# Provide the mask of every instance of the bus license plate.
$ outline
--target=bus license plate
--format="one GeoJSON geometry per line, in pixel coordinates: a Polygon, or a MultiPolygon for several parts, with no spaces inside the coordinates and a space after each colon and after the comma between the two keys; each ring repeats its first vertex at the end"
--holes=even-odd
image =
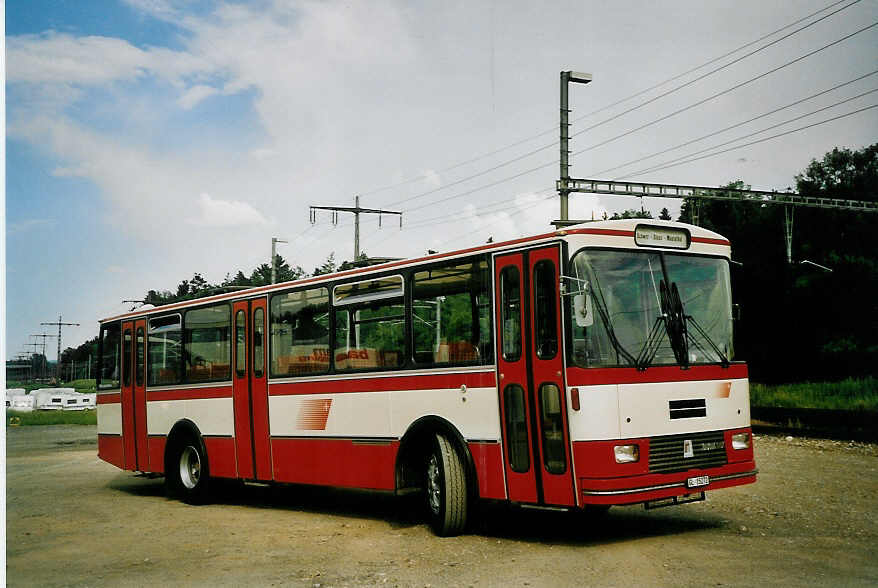
{"type": "Polygon", "coordinates": [[[709,476],[699,476],[695,477],[691,477],[687,479],[686,486],[689,488],[694,488],[709,485],[709,476]]]}

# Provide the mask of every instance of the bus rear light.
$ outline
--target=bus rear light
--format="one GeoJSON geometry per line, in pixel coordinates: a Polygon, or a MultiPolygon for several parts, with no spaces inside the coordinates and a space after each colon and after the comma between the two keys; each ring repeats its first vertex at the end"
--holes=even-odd
{"type": "Polygon", "coordinates": [[[639,461],[639,445],[618,445],[614,447],[614,454],[616,463],[622,464],[623,463],[633,463],[639,461]]]}
{"type": "Polygon", "coordinates": [[[580,405],[579,388],[571,388],[571,403],[573,411],[580,411],[580,405]]]}
{"type": "Polygon", "coordinates": [[[747,449],[750,447],[751,443],[750,433],[746,432],[732,434],[732,438],[731,436],[732,444],[733,449],[738,450],[747,449]]]}

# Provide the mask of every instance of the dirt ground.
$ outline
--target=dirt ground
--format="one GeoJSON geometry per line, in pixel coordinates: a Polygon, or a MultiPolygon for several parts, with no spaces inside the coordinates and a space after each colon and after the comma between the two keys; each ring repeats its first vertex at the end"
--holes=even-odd
{"type": "Polygon", "coordinates": [[[7,582],[9,586],[235,585],[354,586],[874,586],[878,584],[878,449],[876,445],[759,435],[755,441],[760,477],[755,485],[713,492],[706,502],[651,511],[636,507],[613,508],[601,521],[564,513],[488,507],[467,536],[436,538],[409,502],[389,496],[360,492],[292,487],[223,487],[216,503],[196,508],[165,498],[162,479],[127,474],[96,458],[95,427],[55,426],[7,428],[7,582]]]}

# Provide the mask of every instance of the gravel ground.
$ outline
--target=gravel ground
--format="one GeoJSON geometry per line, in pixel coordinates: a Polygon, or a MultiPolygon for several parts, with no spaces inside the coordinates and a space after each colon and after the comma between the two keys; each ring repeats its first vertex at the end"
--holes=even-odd
{"type": "Polygon", "coordinates": [[[789,586],[878,586],[878,445],[770,435],[756,436],[756,453],[760,474],[757,484],[710,493],[706,502],[651,511],[636,507],[613,508],[605,518],[488,506],[468,535],[445,539],[434,537],[411,502],[374,493],[294,487],[224,487],[213,504],[196,508],[165,498],[162,480],[125,473],[96,458],[95,427],[57,426],[7,429],[7,582],[9,586],[278,585],[309,586],[789,586]]]}

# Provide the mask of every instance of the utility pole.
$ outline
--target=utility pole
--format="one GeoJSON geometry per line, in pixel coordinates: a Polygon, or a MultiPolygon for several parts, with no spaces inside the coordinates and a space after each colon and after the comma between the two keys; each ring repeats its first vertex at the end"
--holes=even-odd
{"type": "Polygon", "coordinates": [[[288,241],[280,239],[276,237],[272,237],[271,242],[271,284],[276,284],[276,243],[282,243],[286,244],[288,241]]]}
{"type": "MultiPolygon", "coordinates": [[[[32,347],[33,349],[30,356],[28,360],[29,369],[32,369],[32,355],[36,353],[38,348],[41,344],[37,343],[26,343],[24,347],[32,347]]],[[[45,361],[45,355],[43,350],[43,361],[45,361]]],[[[42,345],[44,351],[45,342],[42,345]]]]}
{"type": "Polygon", "coordinates": [[[35,337],[42,338],[42,349],[41,376],[43,378],[45,378],[46,362],[46,357],[45,353],[46,341],[47,338],[53,338],[57,336],[53,335],[50,335],[44,333],[40,334],[34,334],[30,336],[35,337]]]}
{"type": "Polygon", "coordinates": [[[337,224],[337,212],[349,212],[354,214],[354,257],[353,261],[356,262],[360,255],[360,241],[359,226],[360,214],[379,214],[379,226],[381,226],[381,215],[387,214],[398,215],[400,227],[402,227],[402,212],[379,209],[361,208],[359,204],[359,196],[355,196],[355,207],[329,206],[310,206],[310,220],[313,225],[316,221],[316,215],[318,210],[329,210],[333,212],[332,218],[333,224],[337,224]]]}
{"type": "Polygon", "coordinates": [[[61,376],[61,330],[62,326],[80,326],[80,323],[68,323],[62,322],[62,315],[59,314],[58,321],[56,322],[42,322],[41,325],[46,326],[51,326],[58,325],[57,346],[57,356],[56,375],[56,379],[60,384],[61,376]]]}
{"type": "Polygon", "coordinates": [[[560,76],[560,179],[558,188],[560,199],[560,218],[563,222],[569,218],[568,202],[570,190],[567,185],[570,179],[569,172],[569,116],[570,110],[568,106],[568,88],[569,82],[574,82],[586,84],[592,81],[592,74],[567,71],[561,71],[560,76]]]}

